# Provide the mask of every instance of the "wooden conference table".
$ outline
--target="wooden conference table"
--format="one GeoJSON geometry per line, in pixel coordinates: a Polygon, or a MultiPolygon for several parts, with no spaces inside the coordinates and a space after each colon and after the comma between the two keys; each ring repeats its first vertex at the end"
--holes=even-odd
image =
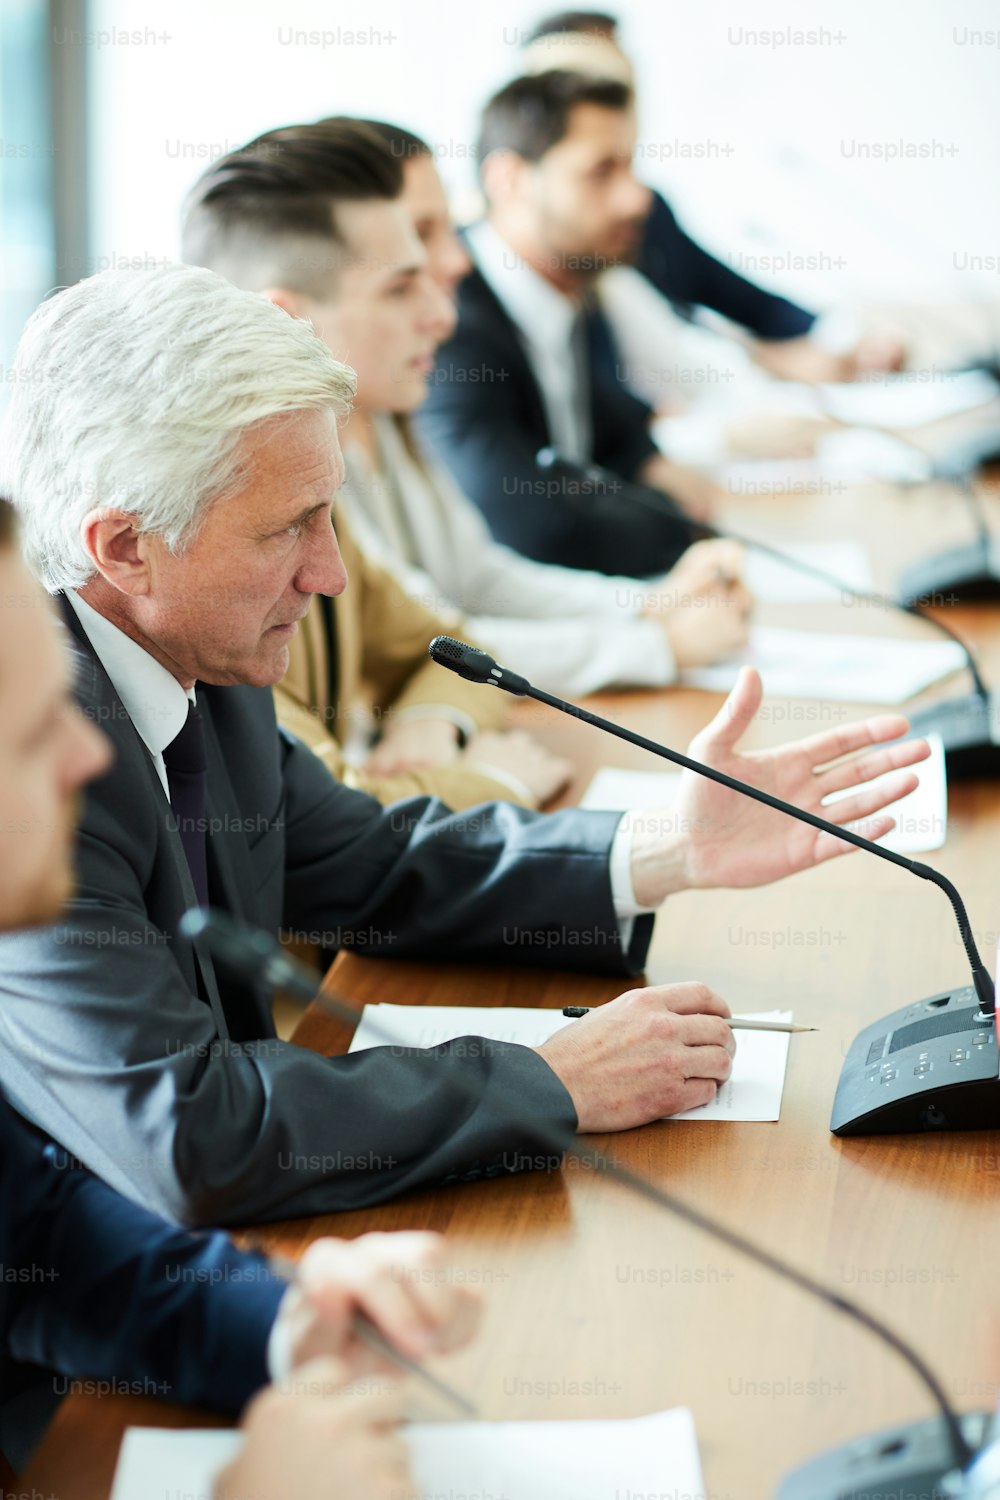
{"type": "MultiPolygon", "coordinates": [[[[932,1359],[958,1407],[971,1410],[994,1404],[1000,1374],[1000,1289],[990,1267],[1000,1223],[1000,1134],[838,1140],[828,1133],[829,1108],[843,1055],[858,1029],[888,1009],[969,980],[952,915],[939,891],[858,853],[771,889],[687,894],[671,901],[656,924],[648,980],[703,978],[739,1009],[786,1007],[820,1032],[792,1039],[780,1124],[662,1123],[598,1142],[625,1163],[814,1271],[888,1320],[932,1359]]],[[[617,1418],[687,1403],[695,1414],[708,1492],[716,1500],[765,1500],[787,1468],[852,1435],[930,1411],[929,1399],[897,1359],[860,1331],[735,1255],[569,1162],[562,1169],[413,1194],[380,1209],[272,1225],[263,1236],[272,1248],[296,1257],[315,1236],[427,1226],[448,1233],[458,1274],[486,1293],[486,1323],[476,1346],[436,1367],[494,1419],[617,1418]]],[[[729,523],[775,543],[853,537],[866,541],[879,586],[890,590],[903,564],[968,536],[968,515],[954,492],[930,486],[902,495],[880,486],[821,486],[818,493],[731,497],[729,523]]],[[[351,1000],[563,1006],[608,1000],[626,986],[594,975],[374,961],[347,955],[336,961],[329,982],[351,1000]]],[[[121,1432],[128,1423],[190,1425],[195,1415],[148,1401],[73,1397],[66,1402],[20,1489],[65,1500],[108,1494],[121,1432]]],[[[992,967],[1000,923],[1000,782],[952,785],[947,846],[930,857],[963,891],[985,960],[992,967]]],[[[720,701],[704,693],[602,694],[599,710],[681,747],[720,701]]],[[[642,753],[530,703],[515,716],[580,767],[567,801],[575,801],[598,765],[649,766],[642,753]]],[[[820,629],[934,637],[918,623],[832,602],[765,607],[762,619],[820,629]]],[[[759,746],[810,733],[855,715],[837,704],[771,699],[750,737],[759,746]]],[[[946,619],[978,648],[991,680],[1000,683],[1000,607],[952,607],[946,619]]],[[[348,1033],[313,1008],[296,1033],[300,1044],[330,1052],[346,1048],[348,1033]]],[[[1000,528],[1000,496],[985,495],[992,525],[1000,528]]],[[[926,697],[965,689],[959,678],[926,697]]]]}

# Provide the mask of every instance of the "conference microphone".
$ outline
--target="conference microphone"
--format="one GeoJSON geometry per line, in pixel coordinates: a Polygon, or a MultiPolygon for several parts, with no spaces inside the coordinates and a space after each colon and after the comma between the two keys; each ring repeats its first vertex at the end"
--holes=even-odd
{"type": "Polygon", "coordinates": [[[517,696],[528,697],[600,729],[905,870],[937,886],[947,896],[955,916],[973,981],[971,988],[940,993],[904,1007],[862,1031],[845,1059],[832,1110],[831,1129],[836,1134],[907,1133],[930,1130],[995,1128],[1000,1119],[1000,1060],[997,1053],[994,983],[980,957],[962,897],[952,882],[941,872],[636,733],[534,686],[528,679],[501,666],[484,651],[447,636],[438,636],[429,644],[431,659],[473,682],[492,685],[517,696]]]}
{"type": "MultiPolygon", "coordinates": [[[[569,1151],[592,1170],[740,1254],[866,1329],[904,1361],[932,1397],[939,1415],[879,1433],[877,1451],[866,1452],[860,1462],[853,1445],[842,1450],[849,1482],[838,1476],[828,1500],[866,1500],[875,1487],[889,1500],[896,1494],[913,1496],[912,1485],[927,1473],[937,1477],[963,1470],[978,1456],[989,1419],[986,1414],[958,1415],[934,1371],[914,1347],[870,1311],[746,1236],[582,1142],[575,1132],[554,1121],[538,1120],[532,1125],[538,1139],[560,1157],[569,1151]]],[[[361,1018],[359,1009],[328,990],[307,967],[283,952],[277,938],[215,909],[195,908],[183,914],[178,935],[187,942],[205,946],[216,961],[251,984],[261,983],[319,1007],[353,1028],[361,1018]]],[[[493,1113],[520,1129],[525,1122],[516,1100],[489,1084],[482,1088],[458,1072],[451,1077],[451,1085],[475,1105],[488,1098],[493,1113]]],[[[826,1490],[799,1488],[799,1474],[814,1476],[815,1462],[789,1476],[779,1493],[782,1500],[824,1500],[826,1490]]],[[[369,1021],[371,1035],[396,1048],[399,1041],[376,1022],[369,1021]]]]}
{"type": "MultiPolygon", "coordinates": [[[[831,573],[771,545],[729,529],[722,531],[706,523],[691,521],[691,540],[729,540],[771,559],[793,571],[816,580],[847,597],[922,620],[962,650],[974,691],[937,702],[911,716],[911,733],[918,738],[936,734],[941,740],[948,773],[953,779],[1000,774],[1000,698],[987,688],[974,655],[965,641],[943,621],[926,612],[927,593],[901,599],[848,586],[831,573]]],[[[574,466],[555,449],[543,449],[535,458],[541,469],[558,463],[566,473],[574,466]]],[[[632,499],[648,508],[659,509],[658,492],[643,486],[632,499]]],[[[610,472],[591,465],[577,468],[578,473],[594,481],[599,474],[609,485],[613,477],[610,472]]],[[[976,500],[967,482],[965,487],[974,505],[976,500]]],[[[980,525],[985,530],[985,521],[979,509],[980,525]]],[[[950,472],[940,477],[955,478],[950,472]]]]}
{"type": "Polygon", "coordinates": [[[900,593],[903,600],[937,599],[949,603],[1000,599],[1000,542],[991,534],[982,504],[973,487],[972,477],[984,467],[1000,460],[1000,429],[994,426],[960,440],[934,462],[930,478],[944,480],[957,485],[966,504],[975,532],[975,538],[972,542],[932,554],[906,569],[900,580],[900,593]]]}
{"type": "Polygon", "coordinates": [[[973,686],[973,692],[945,699],[916,712],[911,718],[911,733],[918,738],[936,734],[941,740],[948,773],[953,779],[1000,774],[1000,698],[989,690],[982,676],[976,657],[966,642],[946,622],[926,611],[926,599],[908,600],[850,587],[825,570],[788,554],[770,545],[731,531],[714,533],[771,558],[802,575],[809,576],[838,590],[843,596],[898,612],[923,621],[961,649],[973,686]]]}

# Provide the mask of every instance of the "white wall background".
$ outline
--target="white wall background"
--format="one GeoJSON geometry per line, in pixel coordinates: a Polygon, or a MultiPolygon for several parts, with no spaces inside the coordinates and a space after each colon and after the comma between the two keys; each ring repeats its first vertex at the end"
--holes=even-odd
{"type": "MultiPolygon", "coordinates": [[[[1000,297],[1000,210],[997,165],[1000,128],[1000,11],[995,0],[838,0],[837,5],[800,0],[611,0],[639,66],[643,170],[647,179],[668,190],[688,226],[733,262],[821,307],[855,297],[951,300],[1000,297]],[[859,160],[871,146],[924,151],[923,159],[859,160]],[[776,272],[751,257],[807,261],[776,272]],[[971,257],[985,258],[988,269],[970,270],[971,257]]],[[[378,113],[417,130],[439,146],[442,172],[456,192],[470,185],[477,108],[490,91],[518,72],[518,38],[551,5],[493,0],[176,0],[154,7],[126,0],[93,0],[91,25],[97,33],[117,28],[140,34],[140,45],[95,37],[92,43],[95,268],[131,257],[173,257],[180,199],[212,152],[228,149],[267,128],[334,112],[378,113]]]]}

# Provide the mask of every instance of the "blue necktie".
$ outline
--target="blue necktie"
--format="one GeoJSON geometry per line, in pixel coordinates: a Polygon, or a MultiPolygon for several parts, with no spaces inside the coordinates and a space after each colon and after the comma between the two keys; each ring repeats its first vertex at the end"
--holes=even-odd
{"type": "Polygon", "coordinates": [[[199,903],[209,905],[207,865],[207,764],[203,721],[196,705],[191,703],[184,727],[163,753],[167,776],[171,803],[199,903]]]}

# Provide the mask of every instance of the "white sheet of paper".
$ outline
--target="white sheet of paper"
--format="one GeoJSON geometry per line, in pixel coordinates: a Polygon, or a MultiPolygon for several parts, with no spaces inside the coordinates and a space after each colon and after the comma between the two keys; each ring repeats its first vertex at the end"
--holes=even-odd
{"type": "MultiPolygon", "coordinates": [[[[943,743],[938,735],[929,736],[932,756],[914,768],[920,779],[915,791],[893,805],[890,810],[897,826],[877,842],[900,853],[927,852],[944,846],[947,834],[947,782],[943,743]]],[[[579,804],[583,808],[617,811],[646,811],[670,807],[676,797],[681,775],[679,771],[637,771],[607,767],[597,771],[579,804]]],[[[826,798],[827,804],[851,795],[852,788],[826,798]]]]}
{"type": "Polygon", "coordinates": [[[820,437],[816,446],[816,460],[827,483],[833,481],[844,485],[872,480],[902,484],[919,484],[931,479],[934,463],[933,456],[895,435],[868,427],[852,427],[829,432],[820,437]]]}
{"type": "Polygon", "coordinates": [[[780,549],[792,559],[828,573],[838,584],[830,585],[797,571],[764,554],[748,549],[745,555],[744,583],[756,599],[763,603],[829,602],[840,597],[839,585],[863,592],[872,592],[874,584],[869,558],[863,546],[851,541],[833,541],[822,544],[784,545],[780,549]]]}
{"type": "MultiPolygon", "coordinates": [[[[462,1037],[481,1038],[538,1047],[564,1026],[582,1024],[564,1017],[560,1010],[550,1008],[415,1006],[383,1003],[365,1006],[349,1050],[353,1052],[374,1046],[392,1044],[411,1047],[431,1047],[462,1037]]],[[[788,1033],[740,1032],[732,1075],[710,1104],[670,1119],[775,1121],[779,1119],[789,1040],[788,1033]]],[[[755,1019],[791,1021],[791,1011],[748,1012],[755,1019]]]]}
{"type": "MultiPolygon", "coordinates": [[[[507,1500],[621,1500],[622,1495],[658,1494],[703,1500],[706,1494],[692,1415],[686,1407],[634,1419],[548,1422],[415,1424],[404,1430],[419,1497],[501,1494],[507,1500]]],[[[173,1494],[209,1500],[215,1475],[234,1457],[241,1440],[238,1432],[131,1428],[124,1437],[111,1500],[150,1500],[150,1495],[173,1494]]]]}
{"type": "Polygon", "coordinates": [[[879,480],[887,483],[914,484],[926,482],[933,472],[933,457],[896,435],[870,428],[837,428],[817,438],[814,456],[809,458],[735,460],[715,467],[716,478],[729,495],[748,499],[840,494],[850,485],[879,480]]]}
{"type": "Polygon", "coordinates": [[[421,1424],[408,1429],[407,1439],[419,1497],[429,1500],[439,1496],[503,1496],[507,1500],[623,1500],[630,1496],[673,1496],[693,1500],[704,1500],[705,1492],[693,1418],[686,1408],[628,1420],[421,1424]]]}
{"type": "Polygon", "coordinates": [[[686,670],[681,675],[681,683],[713,691],[730,691],[743,664],[755,665],[761,672],[766,693],[774,696],[854,703],[899,704],[964,665],[965,659],[960,647],[952,642],[913,641],[857,635],[816,633],[759,626],[751,630],[748,645],[736,655],[712,666],[686,670]]]}
{"type": "Polygon", "coordinates": [[[917,370],[881,375],[848,383],[820,385],[819,400],[829,416],[846,424],[901,429],[914,428],[974,409],[996,398],[1000,389],[991,376],[981,371],[935,372],[935,379],[919,379],[927,372],[917,370]]]}
{"type": "Polygon", "coordinates": [[[111,1500],[148,1500],[155,1495],[190,1497],[190,1500],[210,1500],[215,1477],[236,1454],[242,1441],[241,1434],[232,1430],[166,1429],[133,1427],[126,1430],[118,1460],[111,1500]]]}
{"type": "Polygon", "coordinates": [[[348,1050],[352,1053],[372,1047],[391,1045],[418,1048],[434,1047],[461,1037],[481,1038],[533,1047],[541,1045],[564,1026],[575,1024],[555,1008],[401,1005],[391,1003],[366,1004],[348,1050]]]}
{"type": "Polygon", "coordinates": [[[610,767],[604,767],[597,771],[584,793],[579,804],[582,809],[617,811],[641,810],[646,811],[671,806],[676,796],[682,774],[680,770],[640,771],[610,767]]]}

